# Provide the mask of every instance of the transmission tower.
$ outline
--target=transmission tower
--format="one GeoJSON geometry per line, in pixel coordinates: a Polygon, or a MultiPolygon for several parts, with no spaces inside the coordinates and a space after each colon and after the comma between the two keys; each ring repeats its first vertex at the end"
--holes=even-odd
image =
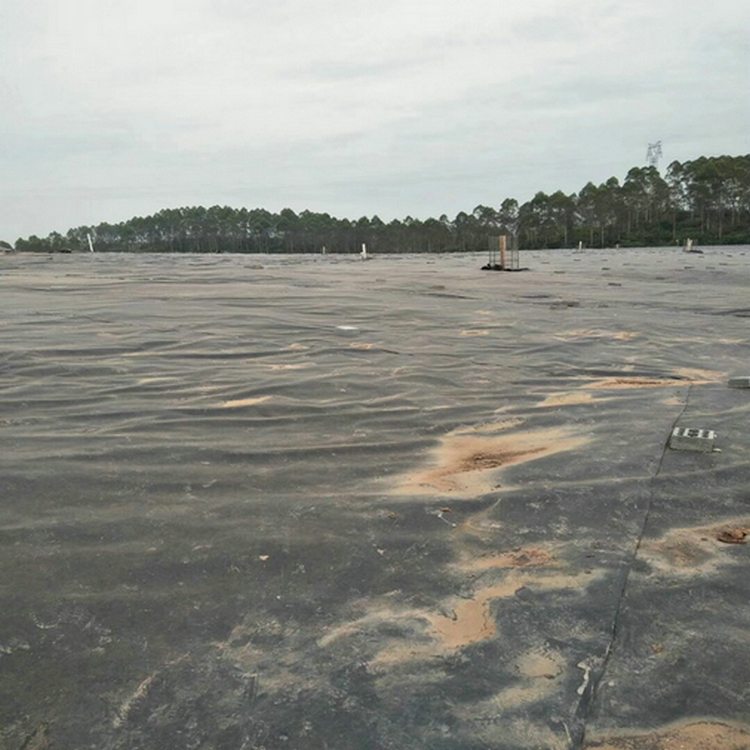
{"type": "Polygon", "coordinates": [[[647,151],[647,161],[649,166],[658,167],[658,162],[661,156],[663,155],[662,150],[661,140],[659,140],[654,143],[649,143],[647,151]]]}

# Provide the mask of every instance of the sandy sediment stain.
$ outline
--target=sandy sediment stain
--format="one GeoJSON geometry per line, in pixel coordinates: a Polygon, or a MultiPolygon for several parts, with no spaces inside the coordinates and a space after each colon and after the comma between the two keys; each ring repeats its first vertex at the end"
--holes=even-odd
{"type": "MultiPolygon", "coordinates": [[[[599,577],[595,574],[583,573],[572,574],[554,568],[534,570],[534,566],[542,566],[553,559],[541,550],[527,550],[506,554],[505,559],[496,568],[505,567],[502,577],[478,586],[469,598],[454,597],[429,610],[399,606],[398,601],[384,597],[361,603],[363,613],[357,619],[329,630],[317,643],[322,647],[328,647],[343,638],[362,638],[374,652],[369,662],[375,667],[395,666],[430,659],[496,637],[497,627],[492,611],[493,602],[512,597],[519,589],[527,588],[533,591],[559,591],[569,589],[581,590],[599,577]]],[[[517,670],[523,677],[554,677],[562,671],[561,660],[549,653],[536,651],[519,657],[517,670]]],[[[503,557],[498,554],[496,563],[503,557]]]]}
{"type": "Polygon", "coordinates": [[[489,330],[485,329],[466,329],[461,331],[460,335],[463,336],[470,337],[485,336],[489,335],[489,330]]]}
{"type": "Polygon", "coordinates": [[[431,495],[460,496],[466,498],[475,497],[497,489],[497,470],[506,467],[566,451],[574,450],[588,443],[588,438],[575,435],[572,431],[561,428],[552,428],[496,435],[490,425],[485,430],[481,432],[464,428],[449,433],[442,438],[439,445],[433,450],[431,464],[428,468],[409,473],[399,479],[393,492],[402,495],[431,495]]]}
{"type": "Polygon", "coordinates": [[[52,750],[53,746],[49,734],[53,723],[48,721],[43,723],[33,731],[33,733],[27,737],[20,750],[52,750]]]}
{"type": "MultiPolygon", "coordinates": [[[[554,694],[561,690],[561,683],[557,678],[565,672],[566,664],[564,657],[559,653],[547,648],[540,648],[523,653],[516,660],[514,670],[518,677],[518,682],[512,686],[504,688],[488,698],[463,706],[459,716],[460,722],[473,727],[484,727],[488,730],[502,728],[504,740],[509,740],[507,732],[513,726],[515,719],[508,716],[508,712],[516,712],[549,699],[554,694]]],[[[538,747],[559,748],[568,747],[564,728],[560,727],[560,734],[555,734],[538,724],[534,726],[526,726],[516,739],[519,746],[528,745],[531,736],[535,733],[544,733],[541,744],[534,744],[538,747]]],[[[498,739],[496,735],[489,740],[494,744],[498,739]]]]}
{"type": "Polygon", "coordinates": [[[526,419],[522,417],[503,417],[490,422],[460,427],[450,433],[454,435],[488,435],[502,432],[521,425],[525,423],[526,419]]]}
{"type": "Polygon", "coordinates": [[[638,555],[650,565],[655,572],[681,576],[712,573],[723,565],[737,561],[731,554],[732,545],[721,542],[717,538],[721,533],[731,529],[742,529],[750,532],[750,516],[725,520],[720,523],[698,527],[689,527],[672,529],[660,539],[644,540],[638,555]]]}
{"type": "Polygon", "coordinates": [[[750,726],[707,719],[702,721],[681,722],[656,731],[633,734],[618,734],[612,737],[591,739],[584,747],[590,750],[747,750],[750,746],[750,726]]]}
{"type": "Polygon", "coordinates": [[[606,398],[595,398],[591,393],[577,391],[579,392],[559,392],[550,394],[542,401],[536,405],[540,407],[550,407],[570,405],[585,404],[595,402],[600,402],[610,400],[606,398]]]}
{"type": "Polygon", "coordinates": [[[315,365],[312,363],[294,363],[292,364],[266,364],[265,367],[273,371],[279,371],[298,370],[307,369],[315,365]]]}
{"type": "Polygon", "coordinates": [[[681,406],[684,404],[684,400],[681,399],[676,396],[670,396],[663,399],[661,403],[668,406],[681,406]]]}
{"type": "Polygon", "coordinates": [[[485,336],[489,335],[489,329],[465,329],[460,332],[462,336],[470,337],[485,336]]]}
{"type": "Polygon", "coordinates": [[[610,390],[638,388],[676,387],[690,385],[701,385],[719,382],[727,375],[723,372],[693,368],[676,368],[666,377],[620,376],[613,376],[596,379],[582,386],[586,389],[606,389],[610,390]]]}
{"type": "Polygon", "coordinates": [[[678,377],[690,380],[696,384],[701,384],[719,382],[725,378],[727,373],[720,371],[681,367],[673,371],[678,377]]]}
{"type": "MultiPolygon", "coordinates": [[[[499,712],[492,713],[492,708],[488,707],[483,715],[477,710],[465,710],[459,726],[467,726],[471,733],[465,745],[475,747],[479,739],[485,747],[508,747],[541,748],[548,750],[568,750],[571,746],[561,722],[558,734],[544,722],[518,717],[508,717],[499,712]]],[[[518,706],[528,705],[544,697],[540,692],[537,699],[527,691],[527,700],[518,706]]],[[[519,689],[509,689],[506,697],[512,700],[519,693],[519,689]]],[[[482,707],[488,706],[485,702],[482,707]]]]}
{"type": "Polygon", "coordinates": [[[371,350],[375,345],[371,343],[364,343],[354,342],[349,344],[350,348],[358,350],[371,350]]]}
{"type": "Polygon", "coordinates": [[[595,380],[582,386],[584,389],[604,390],[615,390],[688,386],[692,382],[687,379],[673,378],[652,378],[635,376],[631,377],[614,376],[595,380]]]}
{"type": "Polygon", "coordinates": [[[158,669],[141,681],[132,694],[125,698],[118,708],[112,722],[113,727],[118,728],[122,727],[127,721],[130,713],[134,706],[146,697],[153,682],[161,675],[162,671],[183,662],[188,658],[188,654],[184,654],[167,662],[162,669],[158,669]]]}
{"type": "Polygon", "coordinates": [[[424,640],[425,630],[423,610],[412,608],[402,608],[395,602],[389,601],[387,596],[375,600],[359,603],[364,610],[364,614],[355,620],[343,624],[331,629],[318,640],[318,645],[324,648],[329,646],[340,639],[364,633],[376,633],[385,626],[390,630],[396,629],[403,632],[404,636],[408,636],[412,646],[416,647],[420,640],[424,640]]]}
{"type": "Polygon", "coordinates": [[[596,577],[590,574],[567,574],[560,572],[546,573],[514,570],[509,572],[500,584],[478,589],[471,599],[454,601],[451,616],[429,613],[425,615],[441,646],[449,650],[464,647],[494,637],[497,631],[495,621],[491,611],[491,603],[496,600],[511,597],[523,587],[538,591],[546,591],[583,588],[596,577]]]}
{"type": "Polygon", "coordinates": [[[499,569],[522,568],[546,566],[548,567],[556,564],[556,560],[551,553],[540,547],[526,547],[502,553],[490,553],[470,558],[466,557],[454,566],[459,570],[469,572],[478,572],[499,569]]]}
{"type": "Polygon", "coordinates": [[[454,649],[492,638],[496,632],[496,625],[491,614],[490,602],[497,599],[508,598],[525,585],[513,575],[502,584],[477,591],[472,599],[462,600],[455,602],[450,616],[429,613],[424,615],[441,645],[446,649],[454,649]]]}
{"type": "Polygon", "coordinates": [[[264,396],[260,397],[250,397],[224,401],[221,405],[222,408],[235,408],[255,405],[269,401],[273,397],[269,396],[264,396]]]}
{"type": "Polygon", "coordinates": [[[642,333],[633,331],[612,331],[601,329],[583,329],[559,333],[554,337],[561,340],[569,340],[583,338],[588,338],[609,339],[621,341],[628,341],[637,338],[642,333]]]}
{"type": "Polygon", "coordinates": [[[542,678],[550,680],[560,675],[564,671],[565,665],[565,660],[563,656],[557,652],[550,650],[532,650],[520,655],[516,660],[516,669],[522,676],[533,679],[542,678]]]}

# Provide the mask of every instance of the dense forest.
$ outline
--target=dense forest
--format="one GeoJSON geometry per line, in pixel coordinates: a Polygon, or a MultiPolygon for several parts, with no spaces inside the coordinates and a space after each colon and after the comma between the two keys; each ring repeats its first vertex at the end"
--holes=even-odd
{"type": "Polygon", "coordinates": [[[740,156],[701,157],[693,161],[671,163],[663,177],[656,167],[632,167],[621,184],[615,176],[598,186],[590,182],[576,194],[538,192],[530,201],[520,204],[513,198],[504,199],[498,208],[480,205],[451,219],[446,216],[421,220],[408,217],[386,223],[375,216],[351,221],[305,210],[298,214],[287,207],[277,214],[259,208],[201,207],[166,209],[147,217],[136,217],[120,223],[70,229],[65,235],[54,232],[44,239],[34,236],[16,241],[15,250],[50,252],[86,251],[90,233],[97,251],[257,253],[338,252],[358,252],[363,242],[374,253],[441,252],[487,249],[487,236],[507,234],[521,249],[575,247],[581,242],[588,247],[680,245],[688,236],[701,244],[727,244],[750,243],[750,155],[740,156]]]}

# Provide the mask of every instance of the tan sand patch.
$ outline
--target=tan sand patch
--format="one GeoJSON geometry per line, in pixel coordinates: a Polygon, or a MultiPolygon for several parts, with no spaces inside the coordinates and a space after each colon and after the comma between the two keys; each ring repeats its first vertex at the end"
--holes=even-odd
{"type": "Polygon", "coordinates": [[[722,541],[727,534],[731,535],[739,530],[750,531],[750,518],[744,517],[727,520],[717,524],[699,527],[678,528],[670,531],[660,539],[643,541],[639,555],[658,572],[684,576],[712,572],[732,559],[728,554],[728,548],[734,545],[722,541]]]}
{"type": "Polygon", "coordinates": [[[582,404],[589,403],[595,401],[605,401],[610,399],[595,399],[593,395],[588,392],[563,392],[553,393],[546,397],[545,400],[538,404],[539,407],[547,407],[582,404]]]}
{"type": "Polygon", "coordinates": [[[576,436],[570,431],[560,428],[554,428],[508,434],[471,434],[464,429],[447,434],[442,438],[438,447],[432,451],[431,466],[408,474],[400,478],[394,490],[394,494],[421,495],[439,494],[451,496],[474,497],[497,489],[497,470],[509,466],[540,458],[564,451],[575,450],[588,442],[588,438],[576,436]]]}
{"type": "Polygon", "coordinates": [[[621,389],[655,388],[662,387],[674,387],[691,385],[689,379],[661,378],[631,377],[608,377],[588,383],[582,388],[591,389],[616,390],[621,389]]]}
{"type": "Polygon", "coordinates": [[[380,600],[366,603],[366,614],[355,620],[330,630],[318,640],[319,646],[324,647],[328,646],[340,638],[374,630],[379,626],[386,624],[393,625],[401,623],[407,627],[419,627],[424,614],[422,610],[410,608],[400,608],[394,603],[380,600]]]}
{"type": "Polygon", "coordinates": [[[369,343],[360,343],[354,342],[356,343],[350,343],[350,348],[360,350],[369,350],[373,348],[375,344],[369,343]]]}
{"type": "Polygon", "coordinates": [[[726,376],[726,372],[693,368],[677,368],[674,372],[678,377],[687,379],[697,384],[704,384],[722,381],[726,376]]]}
{"type": "Polygon", "coordinates": [[[311,363],[297,363],[293,364],[267,364],[266,367],[271,370],[275,371],[290,370],[300,370],[309,368],[314,365],[311,363]]]}
{"type": "Polygon", "coordinates": [[[671,406],[680,406],[685,402],[676,396],[671,396],[661,400],[663,404],[671,406]]]}
{"type": "Polygon", "coordinates": [[[613,738],[595,739],[584,746],[591,750],[747,750],[750,746],[750,726],[706,720],[696,722],[676,724],[657,732],[648,732],[620,736],[613,738]]]}
{"type": "Polygon", "coordinates": [[[462,561],[455,566],[459,569],[469,571],[483,571],[495,569],[521,568],[556,565],[556,559],[548,552],[540,548],[532,547],[526,547],[520,549],[498,554],[487,554],[462,561]]]}
{"type": "Polygon", "coordinates": [[[524,585],[518,580],[512,578],[503,584],[478,591],[472,599],[462,600],[455,604],[451,616],[428,614],[426,618],[435,634],[445,648],[450,649],[467,646],[493,637],[496,632],[496,625],[490,610],[490,602],[495,599],[506,598],[515,594],[524,585]]]}
{"type": "Polygon", "coordinates": [[[493,637],[496,633],[496,624],[491,612],[490,604],[494,600],[511,597],[520,589],[528,587],[539,590],[558,590],[572,588],[581,588],[594,579],[590,574],[567,575],[563,574],[543,575],[535,575],[528,572],[512,570],[501,584],[478,590],[472,599],[458,600],[453,607],[451,616],[426,614],[426,618],[444,648],[453,649],[467,646],[493,637]]]}
{"type": "Polygon", "coordinates": [[[516,668],[519,673],[525,677],[534,679],[538,678],[553,679],[563,673],[565,665],[565,660],[559,653],[551,651],[530,651],[516,658],[516,668]]]}
{"type": "Polygon", "coordinates": [[[672,377],[656,378],[640,377],[636,376],[632,377],[613,376],[595,380],[584,385],[584,389],[620,389],[641,388],[672,387],[690,385],[700,385],[718,382],[726,378],[726,373],[716,371],[692,368],[678,368],[672,371],[672,377]]]}
{"type": "Polygon", "coordinates": [[[479,716],[474,712],[470,717],[464,720],[471,728],[471,741],[466,745],[477,746],[477,740],[481,740],[488,749],[498,747],[498,738],[502,740],[502,746],[508,747],[543,748],[547,750],[569,750],[571,744],[564,730],[564,722],[560,722],[559,735],[542,722],[533,719],[513,717],[498,719],[498,714],[479,716]]]}
{"type": "Polygon", "coordinates": [[[260,397],[253,397],[224,401],[221,405],[222,408],[234,408],[255,405],[269,401],[272,397],[270,396],[264,396],[260,397]]]}
{"type": "MultiPolygon", "coordinates": [[[[366,613],[357,619],[329,630],[318,642],[321,647],[327,647],[342,638],[366,634],[368,646],[377,640],[377,634],[385,628],[391,632],[396,626],[402,633],[401,637],[385,636],[382,644],[369,662],[374,665],[397,665],[427,659],[492,638],[496,635],[497,629],[491,608],[492,601],[511,597],[521,588],[543,591],[571,589],[582,589],[596,579],[597,575],[534,571],[526,569],[511,569],[502,581],[478,589],[471,598],[454,598],[443,603],[439,612],[413,608],[399,607],[398,603],[381,598],[366,604],[366,613]]],[[[546,673],[551,667],[539,660],[536,668],[525,662],[529,670],[540,669],[546,673]]]]}
{"type": "Polygon", "coordinates": [[[288,346],[288,349],[296,351],[307,350],[311,347],[307,346],[300,343],[293,343],[288,346]]]}
{"type": "Polygon", "coordinates": [[[485,336],[489,334],[489,331],[485,329],[468,329],[466,330],[462,330],[461,333],[462,336],[467,336],[471,337],[480,336],[485,336]]]}
{"type": "Polygon", "coordinates": [[[584,329],[559,333],[554,337],[558,339],[567,340],[581,338],[601,338],[624,341],[629,341],[641,335],[639,332],[627,331],[611,331],[600,329],[584,329]]]}
{"type": "Polygon", "coordinates": [[[476,425],[464,426],[452,431],[451,435],[465,435],[472,434],[489,435],[504,431],[521,425],[525,423],[527,419],[520,417],[506,417],[487,423],[483,423],[476,425]]]}

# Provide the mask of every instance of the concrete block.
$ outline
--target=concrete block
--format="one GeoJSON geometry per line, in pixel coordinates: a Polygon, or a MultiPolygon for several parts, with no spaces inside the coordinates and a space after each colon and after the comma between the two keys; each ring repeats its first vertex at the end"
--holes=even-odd
{"type": "Polygon", "coordinates": [[[714,449],[714,442],[716,437],[716,433],[710,430],[691,428],[685,428],[675,427],[669,439],[669,447],[676,450],[680,450],[704,452],[712,452],[714,449]]]}
{"type": "Polygon", "coordinates": [[[729,387],[738,388],[750,388],[750,376],[742,376],[740,377],[730,378],[728,382],[729,387]]]}

